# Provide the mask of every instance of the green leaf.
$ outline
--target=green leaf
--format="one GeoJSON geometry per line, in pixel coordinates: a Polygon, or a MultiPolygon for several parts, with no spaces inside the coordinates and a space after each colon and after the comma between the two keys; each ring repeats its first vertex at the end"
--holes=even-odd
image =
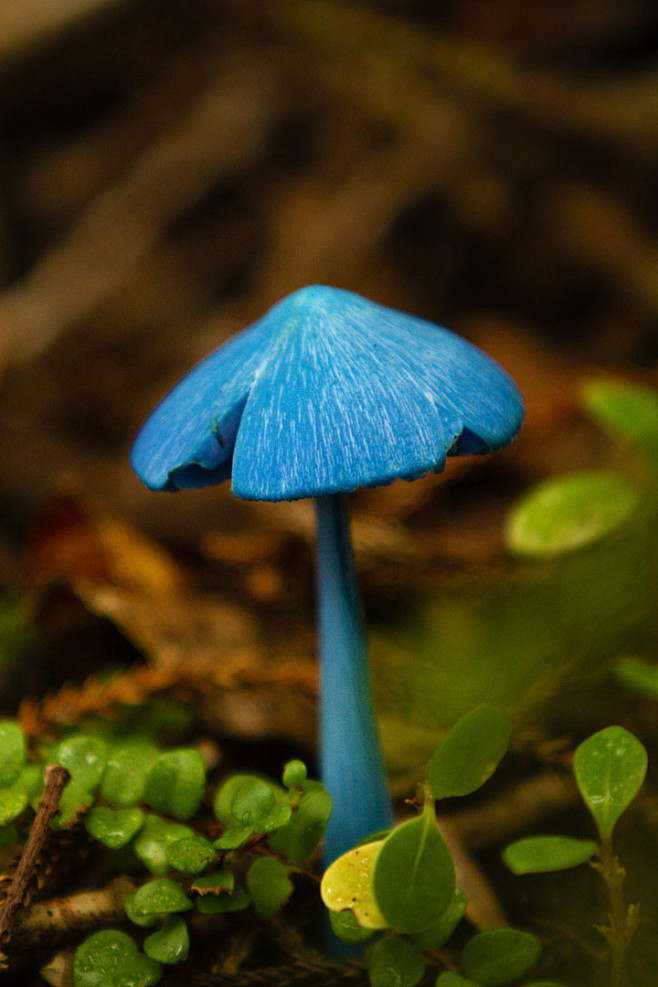
{"type": "Polygon", "coordinates": [[[133,906],[134,902],[135,892],[129,892],[124,899],[124,909],[129,920],[135,924],[143,928],[152,928],[160,924],[165,916],[157,915],[146,915],[144,916],[136,914],[133,906]]]}
{"type": "Polygon", "coordinates": [[[87,814],[85,818],[85,826],[90,835],[106,846],[111,849],[118,849],[128,844],[133,837],[138,833],[144,822],[145,814],[140,808],[124,808],[114,809],[104,806],[94,806],[87,814]]]}
{"type": "Polygon", "coordinates": [[[186,820],[195,815],[202,802],[206,780],[205,765],[202,755],[198,750],[191,748],[182,748],[161,754],[154,759],[149,769],[146,782],[146,799],[152,808],[181,820],[186,820]]]}
{"type": "Polygon", "coordinates": [[[291,810],[287,793],[283,788],[256,775],[234,775],[224,783],[217,793],[214,800],[214,810],[216,817],[227,830],[235,830],[236,824],[241,827],[253,827],[253,832],[262,833],[271,832],[285,825],[291,817],[291,810]]]}
{"type": "Polygon", "coordinates": [[[374,864],[373,885],[377,904],[393,930],[402,933],[414,933],[419,932],[439,919],[449,906],[455,892],[455,873],[451,855],[437,827],[433,806],[428,801],[419,817],[404,823],[392,831],[383,843],[374,864]]]}
{"type": "Polygon", "coordinates": [[[219,914],[241,910],[249,906],[251,902],[249,895],[241,886],[235,884],[235,879],[233,873],[224,867],[212,873],[196,879],[192,886],[192,890],[198,893],[194,901],[195,908],[202,914],[219,914]]]}
{"type": "Polygon", "coordinates": [[[218,894],[222,892],[233,892],[235,885],[235,875],[230,869],[223,867],[195,879],[191,886],[191,890],[202,895],[209,894],[218,894]]]}
{"type": "Polygon", "coordinates": [[[195,835],[188,826],[163,819],[156,815],[148,815],[133,845],[133,849],[138,859],[155,875],[163,875],[171,868],[167,856],[167,848],[172,844],[186,837],[191,837],[195,835]]]}
{"type": "Polygon", "coordinates": [[[507,539],[510,549],[520,555],[541,558],[555,557],[586,547],[608,535],[621,525],[637,507],[639,499],[638,491],[622,476],[612,472],[598,470],[577,472],[550,479],[538,485],[515,506],[509,516],[507,528],[507,539]]]}
{"type": "Polygon", "coordinates": [[[512,983],[524,975],[537,961],[541,953],[541,944],[537,938],[520,930],[506,928],[485,931],[474,936],[466,945],[461,955],[462,966],[467,976],[483,987],[499,987],[512,983]]]}
{"type": "Polygon", "coordinates": [[[502,854],[502,858],[509,869],[517,875],[552,872],[571,868],[582,864],[589,860],[595,852],[597,847],[596,842],[561,836],[539,836],[521,839],[507,846],[502,854]]]}
{"type": "Polygon", "coordinates": [[[285,787],[293,789],[301,786],[307,780],[307,767],[301,760],[295,759],[286,763],[283,770],[282,776],[282,780],[285,787]]]}
{"type": "Polygon", "coordinates": [[[658,699],[658,665],[630,656],[619,659],[615,668],[615,676],[620,684],[637,694],[650,699],[658,699]]]}
{"type": "Polygon", "coordinates": [[[155,746],[139,737],[132,741],[111,748],[107,760],[107,766],[101,782],[100,794],[107,802],[120,807],[130,807],[142,801],[146,793],[146,779],[151,764],[157,753],[155,746]]]}
{"type": "Polygon", "coordinates": [[[255,911],[260,918],[268,920],[274,918],[287,902],[293,891],[293,885],[289,875],[291,869],[279,860],[272,857],[262,857],[254,862],[247,873],[246,881],[247,891],[251,899],[255,911]]]}
{"type": "Polygon", "coordinates": [[[464,979],[457,974],[451,971],[445,971],[438,975],[436,982],[436,987],[479,987],[474,981],[464,979]]]}
{"type": "Polygon", "coordinates": [[[58,827],[66,827],[71,823],[93,803],[94,795],[84,782],[72,778],[64,788],[59,804],[59,812],[54,824],[58,827]]]}
{"type": "Polygon", "coordinates": [[[279,853],[299,865],[309,858],[323,838],[332,809],[331,796],[318,781],[306,781],[298,804],[288,823],[280,828],[269,840],[270,845],[279,853]]]}
{"type": "Polygon", "coordinates": [[[601,379],[586,382],[581,391],[581,400],[586,411],[595,422],[615,437],[631,441],[655,454],[658,445],[658,393],[651,387],[619,380],[601,379]]]}
{"type": "Polygon", "coordinates": [[[648,755],[642,743],[630,732],[619,726],[611,726],[600,731],[587,739],[577,748],[574,759],[574,772],[580,793],[595,821],[601,837],[606,840],[611,837],[616,822],[633,800],[642,786],[647,771],[648,755]]]}
{"type": "Polygon", "coordinates": [[[490,705],[481,705],[461,718],[448,733],[430,761],[428,772],[428,780],[433,796],[438,799],[469,794],[481,787],[493,773],[508,749],[511,733],[509,719],[503,711],[490,705]]]}
{"type": "Polygon", "coordinates": [[[16,788],[19,788],[25,792],[31,805],[35,799],[37,804],[40,800],[43,788],[44,774],[43,766],[40,764],[29,763],[25,768],[18,779],[14,784],[16,788]]]}
{"type": "Polygon", "coordinates": [[[231,894],[224,892],[218,895],[208,895],[196,898],[194,903],[196,909],[200,914],[209,915],[214,915],[243,910],[250,906],[250,899],[246,891],[242,888],[238,886],[231,894]]]}
{"type": "Polygon", "coordinates": [[[368,951],[368,970],[371,987],[415,987],[423,977],[425,966],[425,962],[422,954],[419,949],[409,942],[396,936],[388,936],[377,941],[368,951]]]}
{"type": "Polygon", "coordinates": [[[213,846],[220,851],[227,851],[236,849],[244,845],[255,832],[255,827],[252,825],[246,825],[234,824],[226,829],[222,836],[213,842],[213,846]]]}
{"type": "Polygon", "coordinates": [[[159,964],[139,951],[133,939],[125,933],[117,930],[105,930],[93,934],[80,945],[75,954],[73,966],[73,987],[151,987],[159,982],[162,974],[159,964]]]}
{"type": "Polygon", "coordinates": [[[160,915],[185,911],[193,908],[192,903],[178,883],[166,877],[160,877],[146,883],[136,890],[132,903],[132,911],[137,916],[160,915]]]}
{"type": "Polygon", "coordinates": [[[21,815],[28,805],[28,796],[25,790],[17,782],[7,787],[0,790],[0,826],[3,826],[11,822],[21,815]]]}
{"type": "Polygon", "coordinates": [[[351,910],[357,922],[363,927],[371,930],[388,928],[389,924],[379,908],[374,896],[373,877],[375,863],[384,841],[380,840],[352,848],[331,863],[323,875],[320,887],[322,901],[329,910],[335,913],[341,913],[347,909],[351,910]]]}
{"type": "Polygon", "coordinates": [[[187,959],[189,951],[189,936],[186,922],[178,915],[170,915],[166,920],[162,928],[147,937],[144,943],[144,952],[152,959],[164,964],[173,965],[183,962],[187,959]]]}
{"type": "Polygon", "coordinates": [[[24,768],[26,756],[26,741],[22,730],[15,721],[3,720],[0,724],[0,788],[4,788],[13,784],[19,777],[24,768]]]}
{"type": "Polygon", "coordinates": [[[174,869],[187,874],[199,874],[212,861],[216,859],[216,854],[212,844],[207,840],[197,836],[180,840],[166,848],[166,855],[170,864],[174,869]]]}
{"type": "Polygon", "coordinates": [[[457,887],[454,893],[452,901],[441,917],[419,933],[414,934],[413,941],[420,949],[433,951],[440,948],[449,940],[465,913],[467,904],[467,898],[463,891],[457,887]]]}
{"type": "Polygon", "coordinates": [[[55,761],[67,768],[76,787],[93,792],[100,782],[106,765],[108,745],[102,738],[94,735],[86,735],[78,734],[64,740],[58,745],[55,756],[55,761]]]}
{"type": "Polygon", "coordinates": [[[328,911],[331,928],[338,939],[347,944],[354,945],[362,943],[371,938],[374,934],[374,930],[365,928],[359,923],[353,911],[348,908],[340,912],[328,911]]]}

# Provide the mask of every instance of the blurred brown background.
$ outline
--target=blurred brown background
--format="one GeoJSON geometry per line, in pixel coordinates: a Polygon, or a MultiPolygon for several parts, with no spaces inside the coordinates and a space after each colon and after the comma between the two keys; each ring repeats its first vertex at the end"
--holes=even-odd
{"type": "Polygon", "coordinates": [[[147,413],[184,370],[283,295],[308,282],[333,283],[448,325],[482,345],[515,375],[528,401],[528,423],[515,447],[492,460],[454,462],[444,475],[356,496],[356,540],[372,606],[393,598],[405,583],[412,596],[437,577],[431,561],[456,572],[502,557],[500,525],[512,495],[544,475],[600,462],[604,443],[574,406],[574,385],[595,367],[651,382],[657,355],[658,12],[650,0],[404,2],[209,0],[4,0],[0,10],[0,365],[0,577],[12,586],[54,493],[123,518],[195,561],[205,558],[225,593],[268,606],[285,600],[308,619],[313,605],[308,575],[310,518],[303,505],[243,505],[224,487],[172,498],[150,494],[131,473],[127,456],[132,437],[147,413]],[[261,526],[284,529],[287,541],[244,545],[211,532],[249,532],[261,526]]]}
{"type": "MultiPolygon", "coordinates": [[[[0,10],[0,333],[3,385],[0,401],[0,529],[8,556],[53,482],[65,473],[92,495],[159,532],[180,524],[182,540],[204,529],[216,509],[217,491],[193,496],[190,510],[143,492],[125,464],[129,443],[140,421],[181,371],[284,294],[307,282],[325,282],[346,287],[453,327],[488,348],[516,375],[529,400],[529,429],[565,412],[572,376],[595,365],[652,375],[657,351],[658,251],[655,238],[658,166],[658,12],[651,0],[577,0],[528,3],[506,0],[356,2],[228,0],[4,0],[0,10]]],[[[239,510],[222,491],[223,510],[239,510]]]]}

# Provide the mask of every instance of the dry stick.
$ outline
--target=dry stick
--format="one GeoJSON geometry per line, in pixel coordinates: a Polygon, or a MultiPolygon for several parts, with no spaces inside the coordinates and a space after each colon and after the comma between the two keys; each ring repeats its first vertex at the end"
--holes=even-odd
{"type": "Polygon", "coordinates": [[[43,946],[44,942],[74,939],[81,934],[106,925],[121,924],[126,920],[124,905],[125,896],[137,887],[137,883],[127,876],[120,876],[102,888],[81,892],[71,896],[57,898],[35,904],[16,918],[12,933],[12,949],[22,950],[37,946],[43,946]]]}
{"type": "Polygon", "coordinates": [[[40,854],[49,831],[50,824],[58,808],[63,789],[70,776],[66,768],[60,765],[49,765],[45,770],[43,793],[37,811],[35,819],[26,842],[12,883],[0,913],[0,943],[5,943],[9,940],[17,911],[22,906],[25,894],[32,878],[40,854]]]}

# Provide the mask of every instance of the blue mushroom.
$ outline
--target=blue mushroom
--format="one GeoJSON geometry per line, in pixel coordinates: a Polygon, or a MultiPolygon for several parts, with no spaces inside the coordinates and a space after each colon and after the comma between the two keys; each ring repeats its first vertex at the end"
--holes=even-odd
{"type": "Polygon", "coordinates": [[[325,841],[326,860],[331,861],[364,837],[391,825],[391,807],[371,695],[350,538],[346,494],[358,488],[385,485],[399,478],[410,480],[444,468],[447,456],[492,452],[513,441],[523,421],[523,401],[514,383],[496,362],[464,339],[427,321],[384,307],[343,289],[309,285],[284,298],[261,318],[202,361],[179,382],[147,420],[135,440],[131,458],[136,473],[151,489],[173,491],[215,484],[231,479],[233,492],[240,498],[273,501],[315,497],[318,527],[318,597],[321,671],[321,774],[335,805],[325,841]]]}

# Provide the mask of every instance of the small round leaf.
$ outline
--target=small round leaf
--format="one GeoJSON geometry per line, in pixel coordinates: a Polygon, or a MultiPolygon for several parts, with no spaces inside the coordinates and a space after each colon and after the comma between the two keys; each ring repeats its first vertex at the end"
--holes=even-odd
{"type": "Polygon", "coordinates": [[[186,911],[192,908],[192,903],[178,883],[166,877],[160,877],[146,883],[136,890],[132,903],[132,910],[136,916],[161,915],[186,911]]]}
{"type": "Polygon", "coordinates": [[[144,943],[144,952],[152,959],[164,964],[172,965],[184,962],[187,958],[189,951],[189,936],[186,922],[178,915],[169,915],[162,928],[147,937],[144,943]]]}
{"type": "Polygon", "coordinates": [[[484,987],[500,987],[514,982],[524,975],[537,961],[541,953],[541,944],[537,938],[520,930],[506,928],[485,931],[478,934],[469,941],[462,952],[461,957],[462,966],[466,975],[484,987]]]}
{"type": "Polygon", "coordinates": [[[617,821],[633,800],[642,786],[647,770],[648,758],[646,750],[640,741],[630,732],[619,726],[611,726],[600,731],[587,739],[577,748],[574,759],[574,772],[580,793],[595,821],[602,839],[609,839],[617,821]]]}
{"type": "Polygon", "coordinates": [[[127,987],[151,987],[159,982],[162,974],[160,965],[139,951],[133,939],[125,933],[117,930],[105,930],[93,934],[80,945],[75,954],[73,968],[73,987],[127,987]]]}
{"type": "Polygon", "coordinates": [[[428,770],[428,780],[433,796],[438,799],[469,794],[481,787],[494,772],[508,748],[511,734],[509,719],[503,711],[490,705],[481,705],[464,716],[452,727],[431,759],[428,770]]]}
{"type": "Polygon", "coordinates": [[[331,929],[338,939],[349,945],[355,945],[365,942],[373,936],[375,930],[364,928],[359,922],[351,909],[345,909],[339,912],[329,911],[329,918],[331,929]]]}
{"type": "Polygon", "coordinates": [[[357,922],[364,928],[374,930],[388,927],[388,922],[381,912],[375,899],[373,881],[374,865],[384,842],[380,840],[357,847],[340,856],[328,867],[323,876],[320,889],[323,902],[330,911],[340,913],[347,909],[351,909],[357,922]]]}
{"type": "Polygon", "coordinates": [[[449,906],[455,892],[455,872],[451,855],[438,829],[432,806],[428,802],[421,815],[395,828],[384,841],[374,863],[373,884],[376,902],[393,931],[403,933],[417,933],[439,919],[449,906]]]}
{"type": "Polygon", "coordinates": [[[165,874],[171,868],[167,856],[167,850],[170,845],[184,838],[195,836],[193,832],[188,826],[168,820],[163,819],[156,815],[152,814],[148,816],[133,845],[133,850],[138,859],[143,863],[152,874],[157,875],[165,874]]]}
{"type": "Polygon", "coordinates": [[[445,971],[438,975],[436,982],[436,987],[479,987],[474,981],[465,979],[451,971],[445,971]]]}
{"type": "Polygon", "coordinates": [[[101,780],[106,764],[108,746],[105,740],[98,736],[81,734],[72,736],[62,741],[58,746],[55,757],[56,762],[66,767],[71,776],[71,780],[79,787],[91,792],[97,787],[101,780]]]}
{"type": "Polygon", "coordinates": [[[547,480],[536,487],[519,502],[511,512],[507,527],[508,546],[517,554],[532,557],[554,557],[583,548],[608,535],[621,525],[636,508],[639,500],[638,492],[624,477],[616,473],[600,470],[577,472],[547,480]]]}
{"type": "Polygon", "coordinates": [[[596,851],[596,842],[561,836],[539,836],[521,839],[506,847],[502,855],[504,862],[513,873],[520,875],[535,873],[544,873],[572,868],[588,861],[596,851]]]}
{"type": "Polygon", "coordinates": [[[247,873],[246,882],[247,891],[251,899],[255,911],[260,918],[268,920],[273,918],[288,901],[293,891],[293,885],[289,876],[291,868],[274,857],[262,857],[254,862],[247,873]]]}
{"type": "Polygon", "coordinates": [[[237,827],[252,827],[252,832],[261,833],[269,833],[285,825],[291,817],[291,810],[287,790],[257,775],[233,775],[224,783],[217,793],[214,800],[214,810],[216,817],[227,830],[233,830],[237,827]]]}
{"type": "Polygon", "coordinates": [[[279,829],[269,840],[270,845],[279,853],[287,857],[296,864],[300,865],[309,858],[323,838],[332,809],[331,797],[320,783],[306,781],[303,786],[303,791],[296,809],[287,823],[279,829]]]}
{"type": "Polygon", "coordinates": [[[183,873],[195,875],[201,873],[210,862],[216,859],[216,854],[212,844],[208,840],[195,836],[177,841],[166,848],[166,855],[171,867],[183,873]]]}
{"type": "Polygon", "coordinates": [[[26,752],[26,746],[25,737],[21,728],[15,722],[8,720],[0,721],[0,788],[4,788],[14,783],[19,777],[25,764],[26,752]]]}
{"type": "Polygon", "coordinates": [[[152,761],[157,753],[157,749],[150,743],[140,738],[133,741],[111,748],[107,758],[107,766],[101,782],[100,794],[107,802],[120,807],[129,807],[135,805],[144,799],[146,791],[146,778],[152,761]]]}
{"type": "Polygon", "coordinates": [[[20,787],[18,782],[6,788],[0,789],[0,826],[3,826],[11,822],[21,815],[28,805],[28,796],[24,789],[20,787]]]}
{"type": "Polygon", "coordinates": [[[295,759],[286,763],[283,770],[282,779],[284,786],[288,788],[296,788],[302,785],[307,780],[307,767],[301,760],[295,759]]]}
{"type": "Polygon", "coordinates": [[[254,833],[255,829],[253,825],[244,825],[236,823],[225,830],[221,837],[214,841],[213,845],[217,850],[224,851],[234,850],[244,845],[254,833]]]}
{"type": "Polygon", "coordinates": [[[197,911],[207,915],[220,914],[242,910],[250,905],[251,899],[245,890],[239,885],[235,885],[233,875],[228,872],[221,871],[214,875],[210,875],[197,879],[192,889],[201,892],[195,897],[194,904],[197,911]],[[211,888],[213,879],[215,884],[219,885],[222,879],[220,875],[226,873],[231,877],[226,883],[231,885],[224,890],[211,888]]]}
{"type": "Polygon", "coordinates": [[[200,752],[193,748],[182,748],[163,753],[156,757],[151,764],[146,778],[146,799],[152,808],[181,820],[186,820],[194,816],[201,804],[204,792],[206,777],[204,760],[200,752]]]}
{"type": "Polygon", "coordinates": [[[133,905],[135,892],[129,892],[125,897],[123,902],[126,915],[131,922],[142,928],[153,928],[160,925],[165,916],[156,914],[150,915],[138,915],[134,910],[133,905]]]}
{"type": "Polygon", "coordinates": [[[140,808],[125,808],[115,809],[105,806],[94,806],[87,814],[85,818],[85,827],[90,834],[101,843],[111,849],[118,849],[128,844],[133,837],[138,833],[144,823],[145,815],[140,808]]]}
{"type": "Polygon", "coordinates": [[[59,804],[59,812],[54,824],[61,828],[69,825],[90,806],[93,804],[94,798],[93,792],[84,783],[72,778],[64,788],[59,804]]]}
{"type": "Polygon", "coordinates": [[[368,951],[368,971],[371,987],[415,987],[423,977],[425,966],[425,962],[421,951],[411,943],[397,936],[388,936],[377,941],[368,951]]]}

